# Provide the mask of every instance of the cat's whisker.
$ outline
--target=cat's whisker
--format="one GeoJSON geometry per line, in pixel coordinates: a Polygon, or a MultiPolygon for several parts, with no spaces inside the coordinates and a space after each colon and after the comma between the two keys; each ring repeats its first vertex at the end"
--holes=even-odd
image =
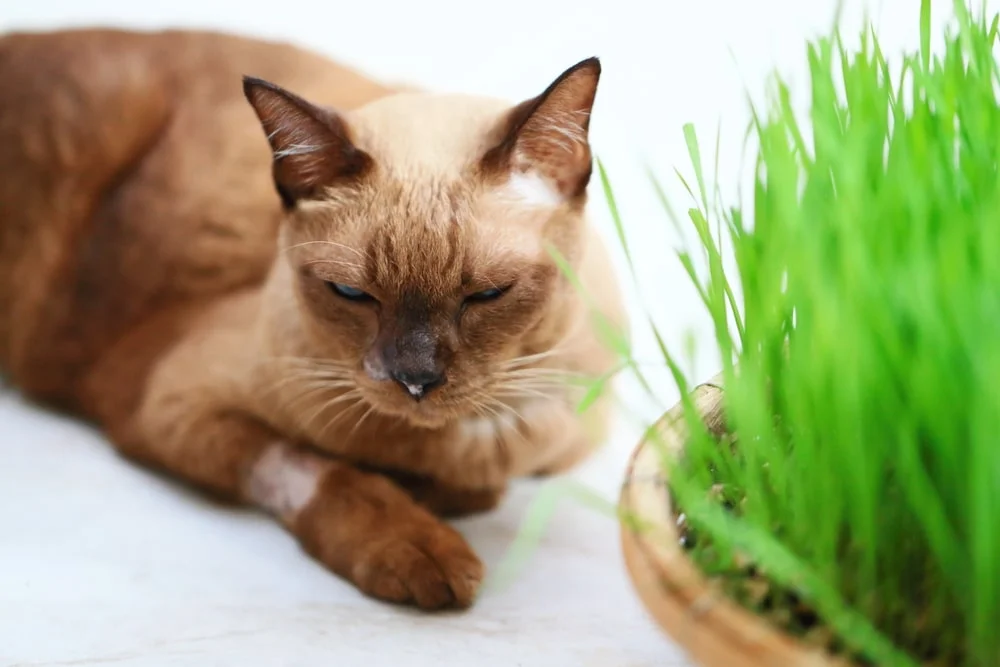
{"type": "Polygon", "coordinates": [[[375,410],[375,406],[371,404],[358,421],[354,426],[348,435],[346,440],[351,440],[360,427],[366,420],[375,410]]]}
{"type": "MultiPolygon", "coordinates": [[[[484,393],[483,397],[485,400],[481,402],[482,406],[498,424],[503,422],[503,415],[493,405],[498,405],[505,407],[503,403],[484,393]]],[[[502,460],[510,460],[510,450],[503,431],[498,430],[494,442],[502,460]]],[[[519,435],[519,429],[517,429],[519,435]]]]}
{"type": "Polygon", "coordinates": [[[286,407],[290,408],[301,399],[316,392],[323,391],[331,391],[339,389],[347,389],[353,387],[354,383],[349,380],[332,379],[325,376],[318,376],[306,373],[294,373],[279,380],[272,385],[267,387],[262,391],[261,398],[270,398],[276,395],[280,398],[282,392],[291,385],[292,396],[288,399],[286,407]]]}
{"type": "Polygon", "coordinates": [[[294,391],[291,396],[285,402],[285,408],[291,412],[296,412],[303,402],[308,402],[319,394],[345,389],[352,389],[353,383],[343,381],[334,383],[329,381],[306,380],[300,382],[299,386],[294,387],[294,391]]]}
{"type": "Polygon", "coordinates": [[[529,434],[530,430],[530,424],[521,412],[515,409],[513,405],[502,401],[497,401],[499,405],[513,415],[518,421],[513,431],[521,442],[526,444],[530,444],[529,434]]]}
{"type": "Polygon", "coordinates": [[[321,374],[295,373],[282,378],[268,388],[268,391],[275,390],[279,390],[291,384],[301,384],[303,388],[307,387],[320,385],[332,389],[349,387],[354,386],[354,382],[349,379],[321,374]]]}
{"type": "Polygon", "coordinates": [[[319,360],[311,360],[290,358],[277,361],[270,361],[259,363],[257,368],[262,371],[266,368],[268,372],[279,373],[285,371],[306,374],[343,377],[347,378],[353,376],[353,369],[346,364],[330,363],[319,360]]]}
{"type": "MultiPolygon", "coordinates": [[[[480,391],[473,395],[470,399],[473,411],[482,418],[491,419],[499,423],[504,422],[504,413],[509,413],[519,420],[520,423],[527,426],[528,422],[520,412],[513,406],[484,391],[480,391]]],[[[524,436],[517,427],[516,432],[522,440],[524,436]]]]}
{"type": "Polygon", "coordinates": [[[563,390],[581,386],[570,381],[559,378],[533,377],[523,377],[519,378],[493,378],[494,382],[494,386],[530,386],[543,389],[548,389],[563,390]]]}
{"type": "Polygon", "coordinates": [[[301,393],[297,399],[290,403],[288,407],[290,412],[297,413],[315,402],[319,405],[315,405],[306,418],[299,423],[298,428],[303,434],[307,433],[313,422],[323,413],[327,406],[327,402],[321,399],[323,393],[321,389],[315,389],[301,393]],[[321,400],[316,401],[317,397],[321,400]]]}
{"type": "Polygon", "coordinates": [[[560,355],[567,354],[569,350],[559,347],[555,347],[542,352],[516,357],[506,362],[501,368],[501,370],[512,370],[520,368],[544,361],[560,355]]]}
{"type": "MultiPolygon", "coordinates": [[[[498,424],[503,422],[503,415],[492,405],[495,404],[503,405],[501,402],[497,401],[482,391],[481,393],[471,399],[474,412],[478,417],[498,424]]],[[[493,438],[494,445],[498,451],[501,458],[505,460],[510,460],[510,451],[503,433],[497,430],[497,437],[493,438]]]]}
{"type": "Polygon", "coordinates": [[[545,367],[529,367],[525,368],[518,368],[506,370],[501,370],[498,374],[514,375],[531,374],[562,375],[581,375],[581,372],[569,369],[545,367]]]}
{"type": "Polygon", "coordinates": [[[497,373],[492,376],[492,380],[501,382],[512,381],[544,382],[555,385],[565,385],[585,380],[588,378],[583,374],[573,374],[557,372],[547,373],[525,372],[518,372],[514,373],[497,373]]]}
{"type": "Polygon", "coordinates": [[[495,373],[490,377],[495,381],[518,381],[522,380],[529,381],[535,380],[552,382],[569,381],[573,379],[572,376],[560,373],[548,373],[522,372],[510,373],[505,372],[501,373],[495,373]]]}
{"type": "MultiPolygon", "coordinates": [[[[288,401],[285,406],[289,413],[295,414],[309,407],[317,398],[322,396],[326,391],[326,387],[312,387],[299,392],[288,401]]],[[[323,409],[322,401],[313,413],[312,411],[306,421],[311,422],[323,409]]]]}
{"type": "Polygon", "coordinates": [[[495,377],[517,379],[528,378],[526,379],[565,380],[584,379],[589,376],[583,372],[561,369],[531,367],[527,368],[499,372],[492,374],[495,377]]]}
{"type": "Polygon", "coordinates": [[[484,400],[479,401],[479,405],[488,412],[491,417],[497,420],[501,420],[502,418],[501,414],[489,403],[490,397],[484,394],[483,397],[484,400]]]}
{"type": "MultiPolygon", "coordinates": [[[[514,406],[509,403],[502,401],[495,397],[491,396],[487,399],[494,405],[499,406],[500,409],[510,413],[519,420],[520,423],[526,426],[529,424],[521,412],[517,410],[514,406]]],[[[520,435],[520,429],[517,429],[517,430],[520,435]]]]}
{"type": "Polygon", "coordinates": [[[578,388],[566,382],[552,381],[537,380],[512,380],[499,383],[497,386],[512,387],[520,387],[531,388],[542,391],[550,391],[556,393],[561,393],[567,390],[578,388]]]}
{"type": "Polygon", "coordinates": [[[509,386],[497,390],[493,392],[494,396],[507,398],[520,399],[528,399],[537,398],[547,400],[552,400],[552,395],[545,393],[541,390],[527,387],[517,387],[509,386]]]}
{"type": "Polygon", "coordinates": [[[312,245],[326,245],[335,247],[355,253],[359,258],[366,259],[370,259],[368,253],[361,250],[341,243],[325,240],[315,240],[298,243],[284,248],[282,252],[287,253],[295,249],[312,245]]]}
{"type": "Polygon", "coordinates": [[[474,397],[469,399],[470,408],[475,416],[482,418],[486,418],[487,414],[483,405],[481,401],[474,397]]]}
{"type": "Polygon", "coordinates": [[[341,409],[338,414],[334,415],[321,430],[316,438],[320,441],[324,441],[327,432],[342,421],[357,408],[363,405],[363,396],[359,390],[354,390],[344,395],[344,398],[348,400],[348,404],[341,409]]]}
{"type": "Polygon", "coordinates": [[[266,357],[256,360],[257,365],[272,364],[305,365],[309,367],[328,369],[334,368],[348,371],[352,369],[351,365],[345,362],[335,359],[316,357],[290,356],[278,356],[266,357]]]}
{"type": "Polygon", "coordinates": [[[544,352],[515,358],[507,361],[501,366],[501,370],[511,370],[528,366],[534,363],[540,362],[553,356],[548,352],[544,352]]]}
{"type": "Polygon", "coordinates": [[[353,413],[356,408],[364,404],[362,400],[364,398],[359,390],[355,389],[348,392],[335,401],[324,407],[329,408],[335,403],[347,402],[348,403],[329,419],[320,431],[316,439],[321,442],[326,438],[326,434],[335,426],[347,418],[349,414],[353,413]]]}
{"type": "Polygon", "coordinates": [[[297,363],[284,363],[281,367],[275,366],[265,371],[263,367],[257,367],[256,372],[263,375],[262,380],[269,379],[268,376],[277,376],[269,387],[282,387],[291,382],[313,380],[346,383],[353,383],[353,374],[345,369],[332,367],[324,367],[313,364],[297,363]]]}
{"type": "Polygon", "coordinates": [[[303,262],[302,266],[311,266],[315,264],[333,264],[354,269],[360,271],[364,268],[362,265],[356,263],[337,260],[317,258],[303,262]]]}
{"type": "Polygon", "coordinates": [[[275,395],[280,393],[290,383],[303,381],[302,376],[297,373],[284,377],[270,385],[263,387],[261,391],[260,398],[264,398],[269,399],[275,395]]]}
{"type": "Polygon", "coordinates": [[[301,376],[293,379],[299,380],[304,386],[323,386],[331,389],[344,388],[351,388],[357,386],[353,380],[326,376],[301,376]]]}
{"type": "MultiPolygon", "coordinates": [[[[307,430],[311,428],[315,419],[322,414],[331,408],[343,402],[353,400],[356,394],[360,397],[360,393],[357,389],[352,389],[322,403],[318,408],[306,421],[304,426],[307,430]]],[[[344,412],[342,410],[340,414],[344,412]]]]}

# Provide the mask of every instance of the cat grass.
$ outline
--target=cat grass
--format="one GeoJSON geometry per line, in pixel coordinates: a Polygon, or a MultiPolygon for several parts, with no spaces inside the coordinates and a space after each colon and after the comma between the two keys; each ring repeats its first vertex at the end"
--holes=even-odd
{"type": "MultiPolygon", "coordinates": [[[[846,654],[873,665],[1000,665],[1000,305],[1000,73],[995,56],[998,20],[957,5],[942,48],[931,53],[930,0],[922,0],[918,14],[897,18],[919,22],[922,47],[889,65],[872,27],[852,41],[838,31],[808,43],[810,109],[797,114],[784,81],[777,76],[763,107],[755,108],[749,135],[757,157],[752,195],[729,206],[708,190],[695,130],[685,127],[692,165],[690,222],[698,236],[697,250],[679,253],[714,325],[714,340],[723,361],[724,407],[733,443],[721,443],[708,434],[689,400],[684,403],[692,437],[682,458],[664,457],[673,495],[695,537],[689,553],[716,581],[742,580],[728,591],[745,591],[748,572],[807,607],[846,654]],[[737,269],[726,273],[721,247],[730,247],[737,269]]],[[[660,348],[684,397],[692,388],[670,349],[660,348]]],[[[760,613],[753,599],[736,598],[760,613]]]]}

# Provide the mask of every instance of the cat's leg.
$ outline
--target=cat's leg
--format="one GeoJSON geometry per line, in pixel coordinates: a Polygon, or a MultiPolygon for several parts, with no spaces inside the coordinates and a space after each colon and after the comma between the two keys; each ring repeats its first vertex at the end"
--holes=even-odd
{"type": "Polygon", "coordinates": [[[282,443],[269,446],[255,464],[245,484],[244,493],[249,500],[274,514],[297,537],[308,552],[335,572],[349,579],[364,592],[375,597],[396,602],[409,602],[428,609],[452,606],[467,607],[472,603],[483,576],[483,565],[461,535],[435,517],[384,476],[360,471],[346,463],[328,460],[282,443]]]}
{"type": "Polygon", "coordinates": [[[405,487],[414,499],[436,515],[445,518],[457,518],[486,512],[495,509],[505,496],[506,487],[495,488],[465,489],[449,486],[430,480],[426,480],[416,484],[405,487]]]}
{"type": "Polygon", "coordinates": [[[437,516],[445,518],[456,518],[486,512],[496,508],[504,497],[506,492],[506,487],[492,488],[463,488],[446,484],[425,475],[420,476],[393,472],[386,474],[418,503],[437,516]]]}
{"type": "Polygon", "coordinates": [[[483,565],[461,536],[422,507],[388,479],[298,447],[247,415],[205,407],[212,404],[189,387],[164,391],[153,388],[128,433],[113,433],[118,446],[125,454],[229,500],[255,505],[276,517],[312,556],[371,596],[395,602],[412,603],[427,609],[471,605],[483,575],[483,565]]]}

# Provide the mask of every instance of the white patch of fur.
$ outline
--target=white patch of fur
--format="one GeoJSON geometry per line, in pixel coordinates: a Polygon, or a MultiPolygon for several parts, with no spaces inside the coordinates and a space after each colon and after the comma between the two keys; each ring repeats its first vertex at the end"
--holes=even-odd
{"type": "Polygon", "coordinates": [[[269,446],[254,465],[246,487],[246,495],[254,504],[285,521],[292,521],[312,500],[316,494],[325,469],[324,462],[321,458],[295,449],[282,441],[269,446]]]}
{"type": "Polygon", "coordinates": [[[506,412],[496,416],[477,416],[464,418],[460,424],[462,439],[475,442],[492,441],[518,430],[518,417],[511,413],[506,412]]]}
{"type": "Polygon", "coordinates": [[[557,207],[564,203],[564,199],[556,189],[542,176],[535,171],[519,172],[515,171],[501,188],[500,195],[503,199],[518,205],[534,208],[557,207]]]}

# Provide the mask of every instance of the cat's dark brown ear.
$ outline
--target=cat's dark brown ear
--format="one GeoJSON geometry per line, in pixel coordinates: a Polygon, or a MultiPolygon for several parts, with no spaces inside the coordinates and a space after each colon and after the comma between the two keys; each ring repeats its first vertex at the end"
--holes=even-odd
{"type": "Polygon", "coordinates": [[[515,106],[504,120],[498,131],[501,140],[483,157],[483,167],[489,171],[514,172],[534,172],[543,177],[559,196],[567,200],[579,197],[585,190],[592,172],[592,157],[589,142],[589,128],[591,111],[595,100],[601,69],[599,58],[593,57],[582,61],[566,70],[540,95],[515,106]]]}
{"type": "Polygon", "coordinates": [[[351,139],[349,129],[343,119],[334,112],[315,105],[294,94],[266,81],[251,77],[243,77],[244,94],[257,115],[269,142],[274,156],[273,169],[275,184],[286,208],[292,208],[298,201],[319,198],[325,188],[360,176],[371,164],[370,156],[355,146],[351,139]]]}

